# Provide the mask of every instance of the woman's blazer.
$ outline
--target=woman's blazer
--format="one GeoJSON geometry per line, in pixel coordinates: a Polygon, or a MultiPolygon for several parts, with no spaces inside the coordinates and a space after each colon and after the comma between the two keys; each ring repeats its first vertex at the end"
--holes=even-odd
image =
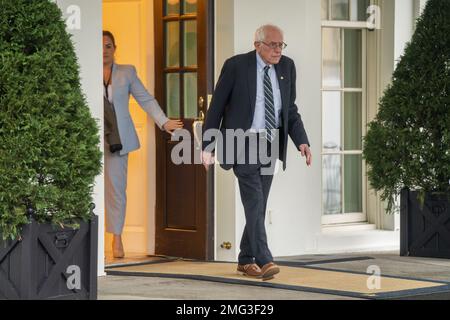
{"type": "Polygon", "coordinates": [[[161,130],[164,124],[169,120],[164,113],[155,98],[151,95],[148,92],[138,77],[135,67],[131,65],[121,65],[113,63],[112,84],[113,102],[115,110],[120,138],[123,148],[120,152],[120,155],[125,155],[140,148],[140,145],[136,130],[129,111],[129,99],[131,94],[146,113],[150,115],[161,130]]]}

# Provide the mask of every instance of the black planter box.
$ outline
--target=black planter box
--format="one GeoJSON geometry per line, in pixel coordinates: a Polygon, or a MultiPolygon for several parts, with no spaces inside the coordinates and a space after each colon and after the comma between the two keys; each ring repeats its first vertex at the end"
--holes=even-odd
{"type": "Polygon", "coordinates": [[[400,256],[407,256],[445,258],[450,258],[450,218],[449,201],[447,195],[439,195],[427,194],[425,197],[425,202],[422,210],[420,203],[417,197],[418,192],[406,190],[402,190],[401,195],[400,220],[401,218],[400,237],[400,256]]]}
{"type": "Polygon", "coordinates": [[[80,229],[62,228],[46,224],[39,224],[34,221],[23,228],[21,241],[4,241],[0,239],[0,299],[31,299],[35,300],[46,299],[74,299],[93,300],[97,298],[97,253],[98,231],[98,217],[94,216],[90,223],[80,222],[80,229]]]}

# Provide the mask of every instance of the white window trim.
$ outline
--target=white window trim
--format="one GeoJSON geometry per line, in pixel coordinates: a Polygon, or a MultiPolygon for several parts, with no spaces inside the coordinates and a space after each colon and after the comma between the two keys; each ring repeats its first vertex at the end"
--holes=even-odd
{"type": "Polygon", "coordinates": [[[369,29],[366,21],[350,21],[332,20],[328,20],[326,21],[322,21],[322,27],[340,28],[351,29],[369,29]]]}

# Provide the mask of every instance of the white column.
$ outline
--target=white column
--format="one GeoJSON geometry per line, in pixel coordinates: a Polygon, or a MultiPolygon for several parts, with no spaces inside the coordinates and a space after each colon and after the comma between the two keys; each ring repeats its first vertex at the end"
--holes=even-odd
{"type": "MultiPolygon", "coordinates": [[[[80,67],[80,75],[83,92],[85,95],[93,117],[98,120],[98,124],[101,129],[100,135],[101,141],[100,147],[103,152],[103,130],[102,69],[102,0],[58,0],[55,1],[62,11],[67,25],[67,31],[73,35],[72,39],[75,45],[75,49],[80,67]]],[[[96,178],[94,191],[95,213],[99,216],[98,243],[98,274],[104,276],[104,177],[102,173],[96,178]]]]}
{"type": "Polygon", "coordinates": [[[396,0],[395,5],[395,35],[394,50],[395,66],[403,53],[407,42],[410,41],[414,31],[414,23],[415,19],[414,8],[414,0],[396,0]]]}

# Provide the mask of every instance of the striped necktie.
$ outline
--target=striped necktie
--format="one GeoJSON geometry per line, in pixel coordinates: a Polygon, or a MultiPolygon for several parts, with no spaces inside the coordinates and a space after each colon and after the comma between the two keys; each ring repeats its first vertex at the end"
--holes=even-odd
{"type": "Polygon", "coordinates": [[[265,108],[265,117],[266,137],[269,142],[273,142],[275,133],[273,130],[277,128],[276,122],[274,102],[273,91],[270,77],[268,73],[271,66],[266,66],[264,69],[265,72],[264,77],[264,86],[265,108]]]}

